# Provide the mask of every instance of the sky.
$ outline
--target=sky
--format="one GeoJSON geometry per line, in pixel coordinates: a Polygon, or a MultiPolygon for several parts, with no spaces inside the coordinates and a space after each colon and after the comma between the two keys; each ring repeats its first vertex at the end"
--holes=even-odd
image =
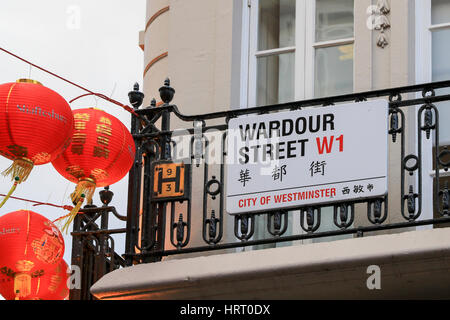
{"type": "MultiPolygon", "coordinates": [[[[143,52],[139,47],[139,32],[145,28],[145,0],[124,1],[120,0],[20,0],[0,0],[0,47],[24,58],[92,91],[102,93],[129,106],[128,95],[136,81],[142,86],[143,62],[143,52]]],[[[50,164],[35,166],[28,180],[18,186],[13,196],[60,205],[72,205],[69,197],[76,185],[62,177],[50,164]]],[[[14,82],[20,78],[30,78],[57,92],[68,101],[86,92],[39,70],[0,51],[0,84],[14,82]]],[[[120,107],[95,97],[91,96],[79,99],[70,105],[72,109],[91,107],[97,107],[118,118],[129,128],[131,115],[120,107]]],[[[53,221],[69,212],[62,209],[45,206],[33,206],[31,203],[10,199],[0,210],[0,216],[13,211],[24,209],[35,211],[53,221]]],[[[120,214],[126,215],[128,176],[110,187],[115,194],[111,205],[115,206],[120,214]]],[[[72,241],[71,236],[64,234],[65,248],[64,260],[70,265],[72,241]]],[[[0,175],[0,194],[6,194],[12,185],[11,180],[0,175]]],[[[122,254],[124,250],[124,236],[114,236],[116,252],[122,254]]],[[[122,228],[126,225],[111,215],[110,220],[110,228],[122,228]]],[[[11,166],[12,161],[0,156],[0,172],[11,166]]],[[[93,204],[101,205],[98,193],[103,188],[97,188],[93,204]]]]}

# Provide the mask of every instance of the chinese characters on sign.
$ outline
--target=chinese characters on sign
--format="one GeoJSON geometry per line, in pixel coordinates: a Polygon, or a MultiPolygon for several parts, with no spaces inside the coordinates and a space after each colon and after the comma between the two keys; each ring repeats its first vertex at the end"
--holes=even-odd
{"type": "Polygon", "coordinates": [[[366,102],[354,103],[329,107],[314,108],[294,111],[237,117],[229,121],[228,136],[228,150],[235,150],[233,161],[227,163],[227,207],[228,213],[262,212],[279,208],[287,209],[320,203],[329,203],[381,196],[387,193],[388,126],[388,103],[385,99],[366,102]]]}
{"type": "Polygon", "coordinates": [[[359,185],[353,185],[352,190],[351,190],[349,186],[346,186],[342,188],[342,194],[347,195],[351,193],[353,189],[353,193],[358,194],[358,193],[362,193],[366,192],[364,191],[365,189],[367,193],[371,193],[374,187],[374,185],[369,183],[367,186],[359,185]]]}
{"type": "Polygon", "coordinates": [[[283,176],[286,175],[286,165],[280,166],[282,167],[275,166],[274,171],[273,169],[272,174],[273,180],[278,180],[282,182],[283,180],[283,176]]]}
{"type": "Polygon", "coordinates": [[[247,181],[251,180],[249,169],[246,170],[241,170],[240,175],[240,179],[239,177],[238,182],[242,183],[243,187],[245,187],[247,181]]]}
{"type": "Polygon", "coordinates": [[[310,170],[312,178],[315,174],[321,174],[322,176],[325,175],[325,170],[326,162],[324,161],[318,162],[320,161],[316,161],[311,163],[310,168],[310,170]]]}

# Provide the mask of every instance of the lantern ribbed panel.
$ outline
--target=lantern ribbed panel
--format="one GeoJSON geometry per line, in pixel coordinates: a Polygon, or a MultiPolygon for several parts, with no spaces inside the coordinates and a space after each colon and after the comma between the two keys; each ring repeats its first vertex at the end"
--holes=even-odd
{"type": "Polygon", "coordinates": [[[7,299],[14,299],[15,295],[14,289],[15,279],[19,274],[31,278],[31,282],[29,286],[30,294],[33,292],[33,286],[34,280],[54,270],[62,260],[64,252],[64,240],[62,235],[56,226],[49,220],[43,216],[32,211],[25,210],[21,210],[6,214],[0,217],[0,293],[7,299]]]}
{"type": "Polygon", "coordinates": [[[54,167],[62,176],[71,181],[77,183],[81,180],[88,178],[94,180],[96,187],[101,187],[110,185],[122,179],[128,172],[133,164],[135,153],[134,141],[128,129],[115,117],[101,110],[93,108],[87,108],[83,109],[78,109],[73,111],[75,124],[75,128],[71,143],[67,149],[56,159],[52,163],[54,167]]]}
{"type": "Polygon", "coordinates": [[[8,83],[0,85],[0,154],[12,160],[19,158],[26,158],[30,160],[36,165],[41,165],[52,161],[60,154],[67,145],[73,132],[73,115],[70,107],[64,98],[54,91],[39,84],[29,83],[8,83]]]}

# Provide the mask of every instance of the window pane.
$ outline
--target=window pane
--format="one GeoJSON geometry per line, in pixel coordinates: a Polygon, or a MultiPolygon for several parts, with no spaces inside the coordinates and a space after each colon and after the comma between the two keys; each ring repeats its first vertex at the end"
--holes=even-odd
{"type": "Polygon", "coordinates": [[[353,44],[346,45],[316,49],[315,66],[315,97],[321,97],[339,95],[353,92],[353,44]]]}
{"type": "Polygon", "coordinates": [[[259,0],[259,7],[258,38],[258,50],[264,50],[294,46],[295,42],[295,0],[259,0]]]}
{"type": "Polygon", "coordinates": [[[432,24],[437,24],[446,23],[450,22],[450,1],[448,0],[432,0],[432,24]]]}
{"type": "MultiPolygon", "coordinates": [[[[448,57],[448,52],[450,52],[450,30],[440,30],[432,33],[432,80],[437,81],[450,80],[450,60],[448,57]]],[[[450,120],[450,102],[443,102],[435,104],[438,108],[440,121],[439,131],[440,139],[440,145],[450,145],[450,126],[444,125],[449,118],[450,120]]],[[[450,89],[446,88],[446,89],[437,90],[435,94],[450,94],[450,89]]]]}
{"type": "Polygon", "coordinates": [[[350,38],[354,36],[354,0],[316,0],[316,42],[323,41],[350,38]]]}
{"type": "Polygon", "coordinates": [[[258,58],[257,67],[257,105],[259,106],[275,104],[293,101],[294,95],[294,64],[295,58],[294,53],[284,53],[286,54],[275,55],[258,58]]]}
{"type": "MultiPolygon", "coordinates": [[[[435,185],[433,182],[433,199],[434,203],[439,204],[436,206],[434,206],[433,218],[436,219],[441,218],[441,214],[446,209],[443,207],[442,194],[439,195],[439,191],[443,191],[441,190],[446,186],[444,185],[450,186],[450,177],[444,177],[440,176],[439,179],[439,190],[437,190],[435,185]]],[[[439,224],[434,226],[433,228],[443,228],[450,227],[450,223],[445,223],[443,224],[439,224]]],[[[438,152],[438,153],[443,152],[446,150],[444,147],[439,147],[438,152]]],[[[450,160],[448,156],[444,156],[444,157],[443,161],[446,162],[450,160]]],[[[437,151],[433,148],[433,155],[437,151]]],[[[435,169],[435,165],[433,162],[433,170],[435,169]]]]}

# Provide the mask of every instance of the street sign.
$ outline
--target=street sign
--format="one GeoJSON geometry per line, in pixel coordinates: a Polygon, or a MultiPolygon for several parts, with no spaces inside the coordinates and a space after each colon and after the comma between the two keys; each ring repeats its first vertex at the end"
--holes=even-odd
{"type": "Polygon", "coordinates": [[[286,209],[316,204],[322,204],[383,196],[387,193],[388,157],[388,102],[384,100],[371,101],[327,107],[309,108],[304,110],[238,117],[229,121],[228,135],[226,208],[228,213],[233,214],[270,211],[276,209],[286,209]]]}
{"type": "Polygon", "coordinates": [[[152,201],[159,201],[176,200],[187,199],[189,194],[189,166],[183,163],[176,163],[169,161],[160,161],[153,163],[153,186],[152,201]]]}

